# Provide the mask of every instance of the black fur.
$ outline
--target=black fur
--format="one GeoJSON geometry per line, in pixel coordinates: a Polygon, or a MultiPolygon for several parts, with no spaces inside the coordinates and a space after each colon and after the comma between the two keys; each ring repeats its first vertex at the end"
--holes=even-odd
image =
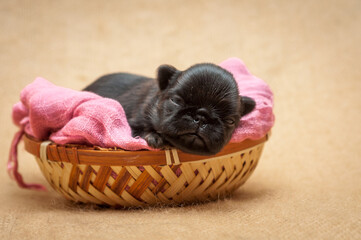
{"type": "Polygon", "coordinates": [[[169,65],[163,65],[158,68],[156,79],[125,73],[112,74],[103,76],[83,90],[93,92],[99,95],[117,100],[123,107],[132,130],[132,135],[143,137],[152,148],[162,148],[168,146],[173,146],[189,153],[204,155],[216,154],[228,143],[234,130],[238,126],[240,117],[252,111],[256,103],[249,97],[240,97],[236,83],[231,73],[214,64],[197,64],[184,71],[180,71],[169,65]]]}

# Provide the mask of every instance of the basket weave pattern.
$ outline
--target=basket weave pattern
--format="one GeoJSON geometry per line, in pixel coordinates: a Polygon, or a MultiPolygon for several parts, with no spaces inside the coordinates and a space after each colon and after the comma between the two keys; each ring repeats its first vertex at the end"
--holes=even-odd
{"type": "Polygon", "coordinates": [[[208,159],[204,161],[185,162],[177,165],[157,165],[123,166],[87,164],[79,164],[68,162],[56,161],[52,161],[45,157],[36,157],[37,162],[43,174],[52,187],[68,199],[78,202],[102,204],[114,206],[122,206],[126,207],[133,206],[153,205],[159,203],[173,204],[200,200],[213,199],[230,194],[247,180],[254,170],[261,155],[264,143],[262,143],[243,150],[218,157],[208,159]]]}

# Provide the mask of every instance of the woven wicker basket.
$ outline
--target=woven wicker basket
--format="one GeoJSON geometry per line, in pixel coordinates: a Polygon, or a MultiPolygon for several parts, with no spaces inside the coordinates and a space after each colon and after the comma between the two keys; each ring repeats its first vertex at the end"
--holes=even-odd
{"type": "Polygon", "coordinates": [[[41,170],[47,180],[54,189],[70,200],[78,202],[127,207],[134,206],[153,205],[159,203],[176,204],[194,201],[200,201],[216,199],[230,194],[247,180],[254,170],[261,155],[264,144],[268,138],[268,134],[260,140],[247,140],[240,143],[230,143],[219,153],[211,157],[187,154],[175,149],[160,151],[127,151],[112,149],[92,148],[79,145],[57,145],[48,141],[44,142],[38,142],[28,136],[24,136],[25,149],[35,156],[41,170]]]}

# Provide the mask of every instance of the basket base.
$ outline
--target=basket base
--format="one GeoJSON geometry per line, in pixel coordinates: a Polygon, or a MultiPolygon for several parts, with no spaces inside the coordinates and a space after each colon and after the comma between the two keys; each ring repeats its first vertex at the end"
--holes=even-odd
{"type": "Polygon", "coordinates": [[[242,151],[230,154],[203,162],[189,162],[178,165],[167,165],[161,166],[157,165],[137,166],[114,166],[75,164],[67,162],[59,162],[41,159],[36,157],[37,162],[43,174],[51,186],[58,192],[68,199],[76,202],[89,203],[119,207],[140,207],[148,205],[153,205],[164,204],[169,205],[187,204],[195,202],[201,202],[219,199],[229,196],[249,178],[257,165],[263,149],[264,143],[263,143],[242,151]]]}

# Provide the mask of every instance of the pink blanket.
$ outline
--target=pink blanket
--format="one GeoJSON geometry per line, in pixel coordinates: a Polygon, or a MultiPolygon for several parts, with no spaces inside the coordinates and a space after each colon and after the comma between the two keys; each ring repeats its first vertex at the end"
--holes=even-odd
{"type": "MultiPolygon", "coordinates": [[[[13,121],[22,129],[15,137],[12,146],[8,167],[10,173],[18,182],[20,186],[28,188],[42,189],[42,186],[25,184],[17,170],[16,146],[21,136],[24,132],[40,140],[49,139],[54,142],[60,144],[73,143],[93,145],[104,147],[118,147],[127,150],[151,149],[143,138],[133,138],[122,106],[115,100],[104,98],[89,92],[83,92],[56,86],[42,78],[37,78],[34,82],[25,87],[21,93],[21,101],[13,106],[13,121]]],[[[256,109],[241,119],[241,123],[232,136],[231,142],[238,142],[248,139],[257,139],[262,137],[272,128],[274,121],[274,116],[272,111],[273,103],[273,95],[268,85],[260,79],[250,74],[243,62],[236,58],[230,58],[219,65],[232,73],[236,80],[241,94],[253,98],[256,103],[256,109]]]]}

